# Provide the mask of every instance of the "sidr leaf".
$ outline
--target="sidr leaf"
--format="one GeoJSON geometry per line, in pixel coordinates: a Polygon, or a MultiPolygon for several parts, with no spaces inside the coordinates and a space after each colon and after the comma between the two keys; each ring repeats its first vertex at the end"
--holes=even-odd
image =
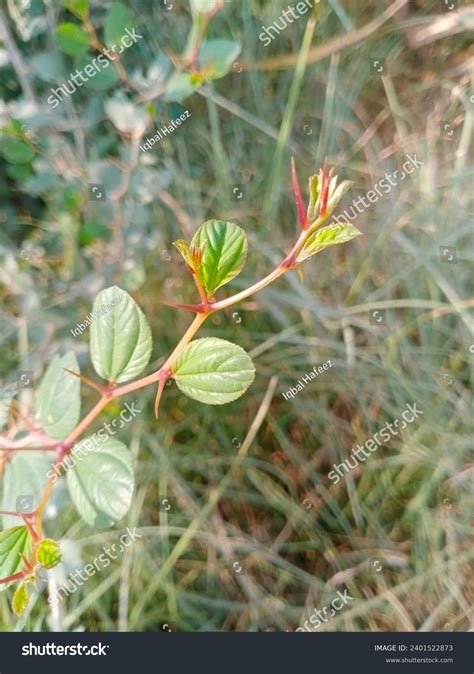
{"type": "Polygon", "coordinates": [[[152,348],[152,338],[150,328],[142,311],[128,293],[117,286],[113,286],[100,292],[94,301],[90,331],[90,342],[91,358],[96,372],[105,379],[117,382],[123,382],[135,377],[144,370],[150,359],[152,348]]]}
{"type": "Polygon", "coordinates": [[[60,548],[57,542],[51,539],[43,539],[39,544],[36,553],[37,562],[43,567],[47,569],[50,569],[57,565],[61,560],[61,553],[60,548]]]}
{"type": "Polygon", "coordinates": [[[1,152],[7,161],[13,164],[23,164],[29,162],[34,157],[35,153],[29,144],[17,139],[6,139],[2,144],[1,152]]]}
{"type": "Polygon", "coordinates": [[[224,404],[237,399],[244,393],[253,381],[255,376],[255,368],[249,356],[241,347],[222,339],[216,338],[202,338],[189,343],[175,361],[172,367],[174,378],[181,391],[191,398],[207,404],[224,404]]]}
{"type": "Polygon", "coordinates": [[[73,57],[79,57],[84,55],[89,50],[90,38],[86,31],[79,26],[71,22],[66,22],[58,25],[56,30],[56,34],[58,47],[61,51],[73,57]]]}
{"type": "Polygon", "coordinates": [[[17,617],[21,617],[23,614],[28,604],[30,595],[29,596],[29,591],[26,583],[23,580],[18,586],[15,591],[13,595],[12,602],[12,609],[17,617]]]}
{"type": "Polygon", "coordinates": [[[123,36],[126,35],[126,28],[131,29],[134,24],[133,15],[130,10],[123,4],[119,2],[113,2],[108,8],[105,20],[104,31],[104,36],[107,46],[114,50],[118,50],[120,46],[120,42],[123,36]]]}
{"type": "Polygon", "coordinates": [[[206,79],[217,79],[225,76],[232,66],[241,50],[241,45],[231,40],[221,39],[214,39],[205,42],[199,52],[199,67],[206,79]]]}
{"type": "Polygon", "coordinates": [[[338,244],[347,242],[361,234],[361,232],[351,224],[346,223],[344,224],[334,224],[317,229],[308,239],[298,256],[296,261],[301,262],[309,258],[327,247],[338,244]]]}
{"type": "Polygon", "coordinates": [[[202,263],[198,273],[203,286],[210,297],[217,289],[230,281],[239,274],[244,265],[247,253],[247,240],[244,231],[234,223],[215,220],[210,220],[203,224],[196,233],[190,245],[203,250],[202,263]]]}
{"type": "Polygon", "coordinates": [[[82,19],[86,19],[89,14],[89,4],[88,0],[64,0],[64,4],[65,8],[69,10],[79,18],[82,19]]]}
{"type": "MultiPolygon", "coordinates": [[[[33,546],[33,542],[30,534],[26,526],[16,526],[0,533],[0,578],[5,578],[15,574],[23,570],[24,562],[21,555],[27,558],[31,556],[33,546]]],[[[0,584],[0,591],[6,588],[11,583],[0,584]]]]}
{"type": "Polygon", "coordinates": [[[42,426],[47,435],[55,439],[64,439],[76,426],[79,420],[81,403],[80,392],[80,379],[69,373],[66,369],[79,373],[80,369],[76,357],[72,351],[63,356],[55,356],[42,379],[37,395],[36,409],[42,426]]]}
{"type": "Polygon", "coordinates": [[[131,505],[134,488],[134,479],[131,454],[123,443],[110,437],[106,442],[85,456],[78,456],[75,465],[66,472],[68,488],[72,500],[78,512],[84,521],[91,526],[99,528],[107,528],[125,516],[131,505]]]}

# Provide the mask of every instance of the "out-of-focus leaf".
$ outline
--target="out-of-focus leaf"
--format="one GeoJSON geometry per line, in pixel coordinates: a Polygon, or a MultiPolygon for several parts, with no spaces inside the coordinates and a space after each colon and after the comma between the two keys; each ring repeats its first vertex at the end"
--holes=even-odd
{"type": "Polygon", "coordinates": [[[57,26],[56,33],[58,48],[63,52],[73,57],[79,57],[84,55],[89,50],[90,42],[90,36],[79,26],[70,22],[65,22],[57,26]]]}
{"type": "Polygon", "coordinates": [[[45,52],[36,53],[30,60],[30,65],[33,72],[38,78],[45,82],[52,83],[57,83],[65,76],[65,67],[64,60],[60,53],[47,51],[45,52]]]}
{"type": "Polygon", "coordinates": [[[81,227],[79,234],[79,240],[81,245],[84,246],[90,245],[92,243],[96,240],[106,240],[109,235],[109,231],[103,223],[95,221],[86,221],[81,227]]]}
{"type": "Polygon", "coordinates": [[[95,59],[97,67],[91,65],[91,61],[90,58],[86,57],[80,60],[78,64],[78,69],[85,71],[85,66],[92,66],[93,71],[89,69],[90,74],[87,78],[87,82],[83,85],[87,88],[100,91],[110,88],[119,81],[119,76],[116,67],[112,61],[107,58],[104,54],[99,54],[95,59]]]}
{"type": "Polygon", "coordinates": [[[177,72],[172,75],[167,84],[164,96],[164,100],[168,102],[180,101],[193,93],[202,83],[199,79],[197,80],[192,74],[177,72]]]}
{"type": "Polygon", "coordinates": [[[89,4],[88,0],[64,0],[64,4],[65,8],[69,10],[79,18],[82,19],[86,19],[89,14],[89,4]]]}
{"type": "Polygon", "coordinates": [[[234,41],[223,39],[208,40],[203,44],[199,52],[199,70],[205,74],[206,79],[216,79],[224,76],[231,68],[241,49],[240,45],[234,41]]]}
{"type": "Polygon", "coordinates": [[[119,52],[121,39],[126,35],[126,28],[131,29],[134,25],[133,13],[123,4],[119,2],[113,2],[109,7],[107,11],[104,28],[104,36],[107,46],[115,51],[119,52]]]}
{"type": "Polygon", "coordinates": [[[14,139],[6,139],[1,144],[1,151],[6,160],[14,164],[23,164],[29,162],[34,157],[35,153],[30,145],[20,140],[14,139]]]}

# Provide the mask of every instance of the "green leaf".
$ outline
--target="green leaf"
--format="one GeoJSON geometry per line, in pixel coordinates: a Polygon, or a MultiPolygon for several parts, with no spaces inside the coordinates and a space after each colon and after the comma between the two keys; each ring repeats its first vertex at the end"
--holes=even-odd
{"type": "Polygon", "coordinates": [[[81,403],[80,392],[80,379],[65,371],[66,368],[77,373],[81,372],[74,352],[69,352],[63,356],[55,356],[46,371],[41,382],[37,395],[37,413],[41,423],[47,435],[55,439],[64,439],[76,426],[79,420],[81,403]]]}
{"type": "MultiPolygon", "coordinates": [[[[24,512],[33,512],[37,506],[47,483],[48,475],[54,461],[54,452],[36,452],[17,452],[7,464],[3,478],[2,510],[16,512],[20,510],[24,512]]],[[[3,526],[7,528],[18,524],[18,517],[3,515],[3,526]]]]}
{"type": "Polygon", "coordinates": [[[134,25],[133,15],[129,9],[126,6],[119,2],[112,3],[107,11],[104,28],[104,38],[107,46],[118,51],[122,37],[126,34],[126,28],[131,29],[134,25]]]}
{"type": "Polygon", "coordinates": [[[170,78],[167,83],[164,96],[164,100],[168,102],[180,101],[192,94],[203,82],[204,80],[196,77],[191,74],[179,72],[175,72],[170,78]]]}
{"type": "Polygon", "coordinates": [[[78,512],[84,521],[91,526],[99,528],[104,528],[112,525],[125,516],[131,505],[134,488],[134,480],[131,455],[125,445],[118,440],[109,438],[106,442],[92,452],[76,461],[75,465],[67,471],[67,482],[70,495],[78,512]]]}
{"type": "Polygon", "coordinates": [[[26,582],[21,582],[16,589],[13,595],[12,602],[12,609],[16,616],[20,618],[23,614],[28,604],[30,595],[26,582]]]}
{"type": "Polygon", "coordinates": [[[299,254],[296,261],[301,262],[309,258],[327,247],[349,241],[357,236],[361,235],[361,232],[351,224],[333,224],[316,230],[308,239],[305,245],[299,254]]]}
{"type": "Polygon", "coordinates": [[[338,186],[333,188],[329,193],[329,197],[327,205],[326,217],[329,217],[336,207],[342,197],[350,188],[354,184],[353,181],[343,181],[338,186]]]}
{"type": "Polygon", "coordinates": [[[173,246],[175,246],[181,254],[187,265],[193,270],[194,268],[195,261],[194,261],[191,249],[188,244],[185,240],[178,240],[173,242],[173,246]]]}
{"type": "Polygon", "coordinates": [[[60,53],[56,52],[45,51],[45,52],[36,53],[30,60],[30,66],[34,74],[43,81],[50,83],[55,83],[64,78],[65,72],[64,58],[60,53]]]}
{"type": "Polygon", "coordinates": [[[117,382],[124,382],[140,374],[148,364],[152,349],[152,337],[150,328],[143,313],[134,300],[123,290],[115,285],[100,292],[94,301],[93,314],[102,314],[93,319],[90,330],[90,342],[91,358],[96,372],[105,379],[117,382]]]}
{"type": "Polygon", "coordinates": [[[36,553],[37,562],[43,567],[47,569],[50,569],[56,566],[61,560],[61,553],[60,548],[57,542],[51,539],[43,539],[38,546],[36,553]]]}
{"type": "Polygon", "coordinates": [[[244,393],[253,381],[255,376],[255,369],[249,356],[242,348],[230,342],[217,338],[203,338],[194,341],[187,345],[172,366],[174,378],[181,391],[191,398],[207,404],[224,404],[237,399],[244,393]]]}
{"type": "MultiPolygon", "coordinates": [[[[28,560],[31,555],[33,547],[33,542],[30,534],[26,526],[16,526],[0,533],[0,579],[8,577],[17,573],[23,570],[24,563],[20,555],[24,555],[28,560]]],[[[10,583],[0,584],[0,592],[10,585],[10,583]]]]}
{"type": "Polygon", "coordinates": [[[208,295],[212,296],[217,289],[230,281],[239,274],[244,265],[247,253],[247,241],[245,233],[240,227],[233,223],[216,220],[210,220],[203,224],[196,233],[190,245],[203,249],[202,263],[198,273],[202,283],[208,295]]]}
{"type": "MultiPolygon", "coordinates": [[[[89,89],[96,90],[104,90],[109,88],[116,84],[119,80],[117,69],[113,62],[108,59],[105,55],[100,55],[100,58],[96,57],[96,61],[100,70],[93,68],[93,74],[87,77],[87,81],[84,86],[89,89]]],[[[78,69],[84,71],[85,66],[91,65],[90,59],[86,56],[77,63],[78,69]]]]}
{"type": "Polygon", "coordinates": [[[1,150],[3,155],[7,161],[16,164],[21,164],[29,162],[34,157],[35,153],[30,145],[20,140],[14,139],[7,139],[2,143],[1,150]]]}
{"type": "Polygon", "coordinates": [[[108,240],[110,232],[104,223],[94,220],[90,220],[81,224],[79,235],[79,241],[82,246],[87,246],[97,240],[108,240]]]}
{"type": "Polygon", "coordinates": [[[66,23],[59,24],[56,30],[56,34],[58,47],[61,51],[73,57],[78,57],[82,56],[88,51],[90,43],[90,36],[79,26],[70,22],[64,22],[66,23]]]}
{"type": "Polygon", "coordinates": [[[317,218],[318,214],[320,197],[320,179],[319,174],[315,174],[309,178],[308,185],[310,198],[307,210],[307,219],[308,223],[312,224],[317,218]]]}
{"type": "Polygon", "coordinates": [[[227,74],[241,50],[240,44],[230,40],[222,39],[208,40],[203,44],[199,52],[199,66],[201,71],[204,71],[206,79],[216,79],[222,77],[227,74]]]}
{"type": "Polygon", "coordinates": [[[79,18],[82,19],[86,19],[89,14],[89,4],[88,0],[64,0],[64,4],[65,8],[69,10],[79,18]]]}

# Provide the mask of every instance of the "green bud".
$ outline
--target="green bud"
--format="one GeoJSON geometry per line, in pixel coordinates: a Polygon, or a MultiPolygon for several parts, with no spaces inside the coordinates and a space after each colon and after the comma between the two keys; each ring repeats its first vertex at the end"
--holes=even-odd
{"type": "Polygon", "coordinates": [[[50,569],[57,565],[61,560],[61,553],[60,548],[57,542],[51,539],[43,539],[40,543],[37,550],[36,555],[37,562],[46,569],[50,569]]]}

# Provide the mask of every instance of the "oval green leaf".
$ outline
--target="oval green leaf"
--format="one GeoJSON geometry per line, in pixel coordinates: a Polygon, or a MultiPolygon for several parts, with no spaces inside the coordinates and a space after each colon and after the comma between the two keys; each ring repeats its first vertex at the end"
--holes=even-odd
{"type": "Polygon", "coordinates": [[[198,273],[201,281],[208,295],[212,296],[217,289],[230,281],[239,274],[244,265],[247,253],[247,240],[244,231],[234,223],[215,220],[210,220],[203,224],[196,233],[190,245],[203,250],[202,263],[198,273]]]}
{"type": "Polygon", "coordinates": [[[64,0],[64,4],[65,8],[69,10],[79,18],[83,20],[87,18],[89,14],[89,4],[88,0],[64,0]]]}
{"type": "Polygon", "coordinates": [[[43,539],[38,546],[36,553],[37,562],[43,567],[47,569],[50,569],[56,566],[61,560],[61,552],[58,543],[52,539],[43,539]]]}
{"type": "Polygon", "coordinates": [[[152,348],[152,338],[150,328],[143,313],[134,300],[123,290],[116,286],[100,291],[94,302],[92,321],[90,332],[90,340],[91,358],[96,372],[105,379],[116,382],[123,382],[135,377],[144,370],[150,359],[152,348]]]}
{"type": "Polygon", "coordinates": [[[240,52],[241,48],[240,44],[230,40],[222,39],[215,39],[204,42],[199,52],[199,66],[200,70],[207,79],[217,79],[225,76],[232,66],[240,52]]]}
{"type": "Polygon", "coordinates": [[[89,454],[77,460],[74,466],[67,471],[67,483],[71,498],[79,514],[86,523],[93,527],[100,528],[107,528],[125,516],[131,505],[134,488],[134,479],[131,454],[123,443],[115,439],[108,439],[105,443],[89,454]]]}
{"type": "MultiPolygon", "coordinates": [[[[0,533],[0,579],[8,577],[22,571],[24,566],[24,562],[21,555],[29,559],[32,553],[33,543],[31,536],[26,526],[16,526],[0,533]]],[[[0,591],[4,590],[10,583],[0,584],[0,591]]]]}
{"type": "Polygon", "coordinates": [[[125,5],[119,2],[115,2],[110,5],[107,11],[104,28],[104,36],[106,44],[114,51],[118,51],[121,46],[120,42],[126,33],[126,29],[131,29],[134,24],[133,14],[125,5]]]}
{"type": "Polygon", "coordinates": [[[23,164],[29,162],[34,157],[35,153],[30,145],[20,140],[14,139],[7,139],[2,144],[1,152],[7,161],[13,164],[23,164]]]}
{"type": "Polygon", "coordinates": [[[199,79],[188,73],[176,72],[169,79],[166,85],[164,96],[164,100],[167,102],[172,102],[181,101],[190,95],[202,84],[202,80],[199,79]]]}
{"type": "Polygon", "coordinates": [[[324,249],[330,246],[346,242],[362,234],[361,232],[351,224],[346,223],[342,224],[334,224],[318,229],[310,236],[297,257],[297,262],[301,262],[309,258],[324,249]]]}
{"type": "Polygon", "coordinates": [[[255,378],[255,368],[249,356],[241,347],[222,339],[216,338],[202,338],[189,343],[175,361],[172,367],[174,378],[181,391],[191,398],[207,404],[226,404],[239,398],[248,388],[255,378]]]}
{"type": "Polygon", "coordinates": [[[16,589],[13,595],[12,602],[12,609],[17,617],[21,617],[23,614],[28,604],[29,600],[29,591],[25,582],[21,582],[16,589]]]}
{"type": "Polygon", "coordinates": [[[58,48],[63,52],[73,57],[78,57],[82,56],[88,51],[90,43],[90,36],[79,26],[70,22],[66,22],[57,26],[56,33],[58,48]]]}
{"type": "Polygon", "coordinates": [[[56,439],[64,439],[76,426],[79,420],[81,403],[80,392],[80,379],[66,371],[67,369],[80,374],[80,368],[74,353],[69,352],[63,356],[55,356],[46,371],[41,382],[36,398],[37,413],[44,430],[49,437],[56,439]]]}

